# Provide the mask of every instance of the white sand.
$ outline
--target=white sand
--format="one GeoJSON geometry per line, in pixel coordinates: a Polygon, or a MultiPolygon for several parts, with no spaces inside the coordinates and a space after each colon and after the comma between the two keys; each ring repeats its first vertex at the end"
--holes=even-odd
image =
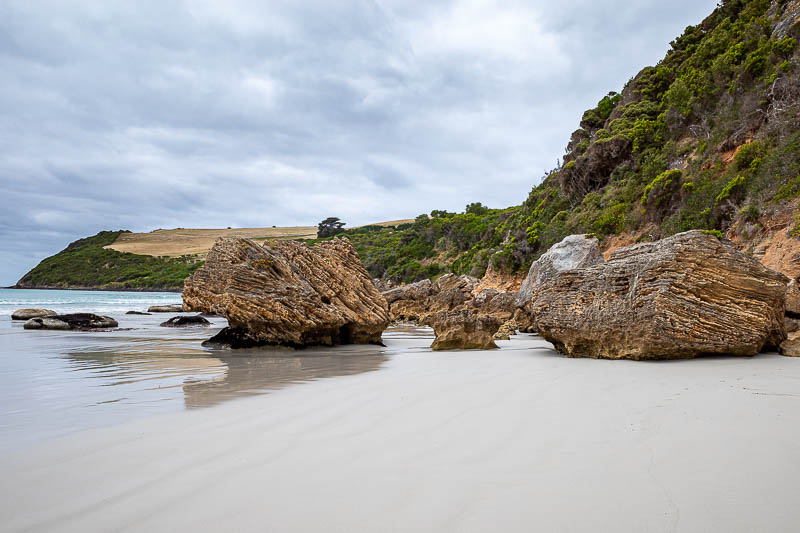
{"type": "Polygon", "coordinates": [[[213,407],[146,419],[120,426],[76,434],[0,460],[0,528],[4,531],[316,531],[325,532],[444,531],[728,532],[797,530],[800,517],[800,361],[773,355],[657,363],[572,360],[557,356],[542,342],[525,336],[503,344],[502,351],[435,354],[407,347],[424,345],[430,339],[392,339],[389,346],[398,350],[378,372],[325,379],[213,407]]]}

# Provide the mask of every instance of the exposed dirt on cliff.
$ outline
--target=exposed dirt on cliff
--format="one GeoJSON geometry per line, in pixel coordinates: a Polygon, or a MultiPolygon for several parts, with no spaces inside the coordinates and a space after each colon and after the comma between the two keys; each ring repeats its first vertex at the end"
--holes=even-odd
{"type": "Polygon", "coordinates": [[[767,267],[780,272],[796,280],[800,275],[800,238],[791,235],[796,223],[795,216],[799,213],[796,199],[768,209],[760,216],[756,224],[743,219],[736,222],[727,233],[727,237],[732,240],[738,249],[754,257],[767,267]]]}

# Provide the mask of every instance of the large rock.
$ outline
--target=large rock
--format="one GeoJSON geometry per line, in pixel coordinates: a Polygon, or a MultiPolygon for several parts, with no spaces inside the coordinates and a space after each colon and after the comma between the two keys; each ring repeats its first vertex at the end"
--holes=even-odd
{"type": "Polygon", "coordinates": [[[701,355],[753,355],[768,347],[778,347],[784,340],[784,303],[788,278],[767,268],[712,236],[699,231],[690,231],[657,242],[640,244],[616,250],[605,264],[567,270],[540,280],[531,306],[537,331],[560,351],[574,357],[649,359],[689,358],[701,355]]]}
{"type": "Polygon", "coordinates": [[[425,319],[425,324],[430,325],[434,329],[436,337],[431,347],[434,350],[478,349],[487,349],[498,348],[494,342],[494,335],[502,323],[496,318],[486,315],[479,315],[469,310],[464,309],[452,311],[444,311],[428,315],[425,319]]]}
{"type": "Polygon", "coordinates": [[[185,282],[183,296],[185,309],[224,316],[230,325],[210,341],[235,347],[262,345],[283,345],[297,347],[357,343],[379,343],[389,320],[386,301],[377,290],[352,245],[345,238],[322,242],[313,247],[293,241],[272,241],[266,246],[244,238],[219,239],[208,253],[206,263],[185,282]]]}
{"type": "Polygon", "coordinates": [[[106,329],[119,327],[117,321],[110,317],[92,314],[93,313],[75,313],[73,314],[68,314],[34,318],[28,320],[23,326],[24,329],[70,330],[72,329],[79,330],[106,329]]]}
{"type": "Polygon", "coordinates": [[[536,296],[537,287],[544,282],[552,279],[562,272],[579,268],[584,268],[603,263],[603,257],[599,249],[599,242],[597,238],[586,235],[571,235],[553,246],[531,265],[528,274],[519,291],[516,298],[516,306],[531,313],[530,305],[536,296]]]}
{"type": "Polygon", "coordinates": [[[55,311],[45,309],[28,308],[15,311],[11,315],[11,320],[28,320],[34,318],[44,317],[58,315],[55,311]]]}

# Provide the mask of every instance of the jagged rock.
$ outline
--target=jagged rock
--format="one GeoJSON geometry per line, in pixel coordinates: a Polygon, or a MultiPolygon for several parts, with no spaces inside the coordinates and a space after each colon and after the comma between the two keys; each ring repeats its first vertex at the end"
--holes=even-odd
{"type": "Polygon", "coordinates": [[[384,280],[377,278],[373,278],[373,283],[378,291],[382,293],[390,290],[396,287],[396,284],[390,280],[384,280]]]}
{"type": "Polygon", "coordinates": [[[793,279],[790,282],[787,287],[785,309],[787,315],[796,318],[800,318],[800,290],[798,287],[797,281],[793,279]]]}
{"type": "Polygon", "coordinates": [[[28,308],[15,311],[11,314],[11,320],[28,320],[34,318],[44,317],[57,315],[58,313],[52,310],[31,308],[28,308]]]}
{"type": "Polygon", "coordinates": [[[421,316],[428,312],[427,305],[427,300],[434,292],[434,288],[431,280],[425,279],[425,280],[391,289],[382,293],[389,306],[389,315],[392,320],[414,321],[419,320],[421,316]]]}
{"type": "Polygon", "coordinates": [[[699,231],[690,231],[657,242],[640,244],[614,251],[605,264],[563,271],[540,282],[531,306],[537,331],[560,351],[574,357],[649,359],[689,358],[701,355],[754,355],[766,347],[778,347],[786,338],[783,322],[785,297],[788,278],[767,268],[712,236],[699,231]]]}
{"type": "Polygon", "coordinates": [[[148,313],[166,313],[183,312],[185,308],[181,305],[158,305],[154,306],[150,306],[148,309],[148,313]]]}
{"type": "Polygon", "coordinates": [[[383,331],[389,324],[387,303],[375,287],[355,250],[347,239],[336,239],[319,243],[312,248],[305,244],[292,241],[273,241],[263,246],[251,240],[240,238],[219,239],[208,254],[205,264],[185,282],[183,296],[185,309],[224,316],[230,325],[208,342],[226,344],[235,348],[258,345],[283,345],[297,347],[357,343],[379,343],[383,331]]]}
{"type": "Polygon", "coordinates": [[[800,357],[800,331],[796,331],[789,334],[787,340],[783,341],[780,346],[779,350],[782,355],[792,357],[800,357]]]}
{"type": "Polygon", "coordinates": [[[110,317],[86,313],[75,313],[28,319],[23,326],[24,329],[71,330],[72,329],[83,330],[116,328],[118,325],[117,321],[110,317]]]}
{"type": "Polygon", "coordinates": [[[480,282],[480,280],[474,277],[466,275],[458,275],[450,273],[438,278],[434,284],[435,290],[437,292],[447,291],[457,289],[463,292],[468,293],[472,292],[480,282]]]}
{"type": "Polygon", "coordinates": [[[501,323],[496,317],[476,314],[469,310],[463,309],[452,311],[444,311],[428,315],[423,322],[433,327],[436,337],[431,347],[434,350],[481,349],[497,348],[493,338],[501,323]]]}
{"type": "Polygon", "coordinates": [[[469,305],[481,314],[491,315],[497,318],[502,322],[510,320],[516,311],[515,304],[517,293],[513,292],[503,292],[489,289],[485,289],[476,295],[469,305]]]}
{"type": "Polygon", "coordinates": [[[522,309],[517,309],[513,316],[513,320],[516,322],[518,331],[525,333],[534,333],[536,332],[534,324],[532,318],[528,312],[522,309]]]}
{"type": "Polygon", "coordinates": [[[175,316],[160,324],[161,327],[207,327],[212,324],[207,319],[200,315],[193,315],[191,316],[175,316]]]}
{"type": "Polygon", "coordinates": [[[126,315],[138,315],[149,316],[152,314],[148,312],[135,311],[131,310],[131,311],[126,312],[126,315]]]}
{"type": "Polygon", "coordinates": [[[784,328],[787,334],[794,333],[792,332],[800,331],[800,319],[793,318],[786,316],[784,318],[784,328]]]}
{"type": "Polygon", "coordinates": [[[503,323],[495,334],[494,337],[495,340],[510,340],[510,336],[516,335],[517,325],[515,321],[512,319],[503,323]]]}
{"type": "Polygon", "coordinates": [[[597,238],[586,235],[570,235],[552,247],[531,265],[527,276],[517,294],[515,302],[516,306],[531,313],[530,304],[536,296],[537,289],[540,284],[555,277],[563,271],[587,267],[603,263],[603,257],[599,249],[599,242],[597,238]]]}

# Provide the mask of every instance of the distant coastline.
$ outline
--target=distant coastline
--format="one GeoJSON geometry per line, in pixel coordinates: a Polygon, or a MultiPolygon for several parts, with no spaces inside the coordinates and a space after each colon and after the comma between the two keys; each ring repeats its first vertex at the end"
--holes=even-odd
{"type": "Polygon", "coordinates": [[[121,287],[117,288],[109,287],[82,287],[78,286],[68,287],[56,287],[36,286],[30,287],[14,285],[15,286],[1,287],[5,289],[25,290],[23,289],[36,290],[71,290],[90,291],[113,292],[149,292],[172,293],[182,294],[182,289],[174,288],[131,288],[121,287]]]}

